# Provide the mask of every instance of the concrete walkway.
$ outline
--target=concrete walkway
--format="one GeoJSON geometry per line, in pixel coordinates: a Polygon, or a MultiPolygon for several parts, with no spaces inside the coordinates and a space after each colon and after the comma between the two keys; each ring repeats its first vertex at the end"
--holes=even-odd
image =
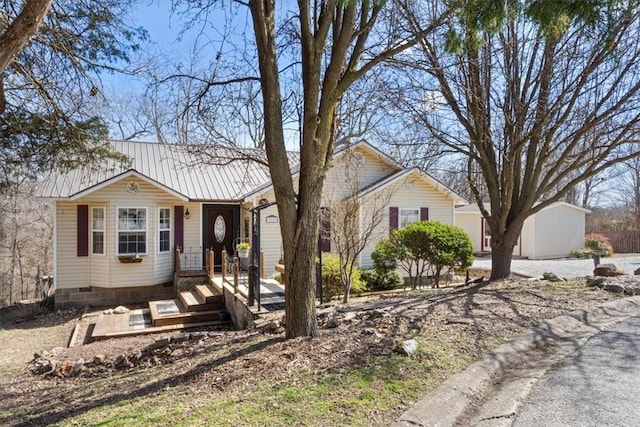
{"type": "MultiPolygon", "coordinates": [[[[568,278],[581,277],[593,275],[594,263],[593,259],[563,259],[543,260],[513,259],[510,271],[530,277],[540,277],[546,272],[550,272],[562,277],[568,278]]],[[[624,255],[601,259],[601,263],[613,263],[627,274],[632,274],[638,268],[640,268],[640,254],[622,254],[624,255]]],[[[478,258],[473,262],[473,267],[491,269],[491,257],[486,258],[478,258]]]]}

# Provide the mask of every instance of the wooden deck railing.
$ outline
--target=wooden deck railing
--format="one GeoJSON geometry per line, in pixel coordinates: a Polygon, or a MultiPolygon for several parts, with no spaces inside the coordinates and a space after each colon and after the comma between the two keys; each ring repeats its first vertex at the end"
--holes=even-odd
{"type": "Polygon", "coordinates": [[[215,267],[214,258],[214,251],[211,249],[209,247],[206,251],[206,264],[205,264],[208,277],[211,279],[214,277],[214,265],[215,267]]]}
{"type": "Polygon", "coordinates": [[[181,248],[178,246],[176,246],[176,249],[174,253],[174,273],[179,274],[181,270],[181,263],[180,258],[181,248]]]}

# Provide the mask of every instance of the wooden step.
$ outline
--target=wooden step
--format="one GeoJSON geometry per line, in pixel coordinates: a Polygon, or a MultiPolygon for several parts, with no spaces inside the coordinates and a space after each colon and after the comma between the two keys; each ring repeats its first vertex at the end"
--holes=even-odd
{"type": "Polygon", "coordinates": [[[205,298],[202,297],[199,293],[191,291],[182,291],[179,295],[180,300],[183,304],[187,311],[191,312],[196,311],[207,311],[225,309],[224,303],[221,299],[215,300],[214,298],[211,303],[207,303],[205,298]]]}
{"type": "Polygon", "coordinates": [[[205,299],[206,303],[220,302],[224,303],[224,298],[222,294],[221,294],[209,284],[205,284],[201,285],[197,285],[195,288],[195,292],[199,294],[203,298],[205,299]]]}
{"type": "Polygon", "coordinates": [[[145,334],[171,331],[192,328],[222,325],[228,325],[230,320],[220,320],[192,323],[179,323],[156,327],[152,324],[141,324],[133,326],[130,323],[130,316],[136,314],[142,315],[150,311],[147,309],[137,309],[128,313],[108,315],[100,315],[97,319],[91,336],[92,340],[103,340],[111,338],[145,334]]]}
{"type": "Polygon", "coordinates": [[[178,298],[173,300],[153,301],[149,303],[149,309],[151,314],[153,326],[161,326],[199,322],[204,322],[220,320],[224,321],[229,320],[229,315],[227,311],[218,309],[202,311],[188,311],[182,302],[178,298]]]}

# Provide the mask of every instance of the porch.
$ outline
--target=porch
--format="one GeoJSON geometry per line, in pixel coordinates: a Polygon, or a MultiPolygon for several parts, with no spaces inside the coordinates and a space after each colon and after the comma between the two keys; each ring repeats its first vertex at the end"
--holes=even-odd
{"type": "Polygon", "coordinates": [[[284,288],[274,280],[259,279],[259,286],[251,286],[247,269],[242,269],[237,258],[227,260],[224,251],[222,257],[222,265],[231,265],[231,271],[224,267],[221,272],[214,272],[213,251],[207,251],[205,269],[182,270],[181,253],[176,250],[175,272],[176,298],[148,302],[148,308],[135,309],[127,313],[113,314],[103,314],[98,317],[91,336],[92,340],[100,340],[131,335],[146,334],[191,328],[199,328],[208,327],[224,329],[243,329],[253,327],[262,314],[284,309],[284,288]]]}

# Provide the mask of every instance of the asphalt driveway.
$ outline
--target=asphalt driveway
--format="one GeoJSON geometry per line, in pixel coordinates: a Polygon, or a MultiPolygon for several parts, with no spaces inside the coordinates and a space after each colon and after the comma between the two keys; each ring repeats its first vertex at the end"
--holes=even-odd
{"type": "MultiPolygon", "coordinates": [[[[512,272],[524,275],[530,277],[540,277],[546,272],[554,273],[559,276],[567,278],[580,277],[593,275],[594,263],[592,259],[563,259],[543,260],[513,259],[511,267],[512,272]]],[[[600,263],[613,263],[627,274],[632,275],[636,269],[640,268],[640,254],[623,254],[608,258],[602,258],[600,263]]],[[[473,264],[474,267],[491,269],[491,257],[486,258],[476,258],[473,264]]]]}

